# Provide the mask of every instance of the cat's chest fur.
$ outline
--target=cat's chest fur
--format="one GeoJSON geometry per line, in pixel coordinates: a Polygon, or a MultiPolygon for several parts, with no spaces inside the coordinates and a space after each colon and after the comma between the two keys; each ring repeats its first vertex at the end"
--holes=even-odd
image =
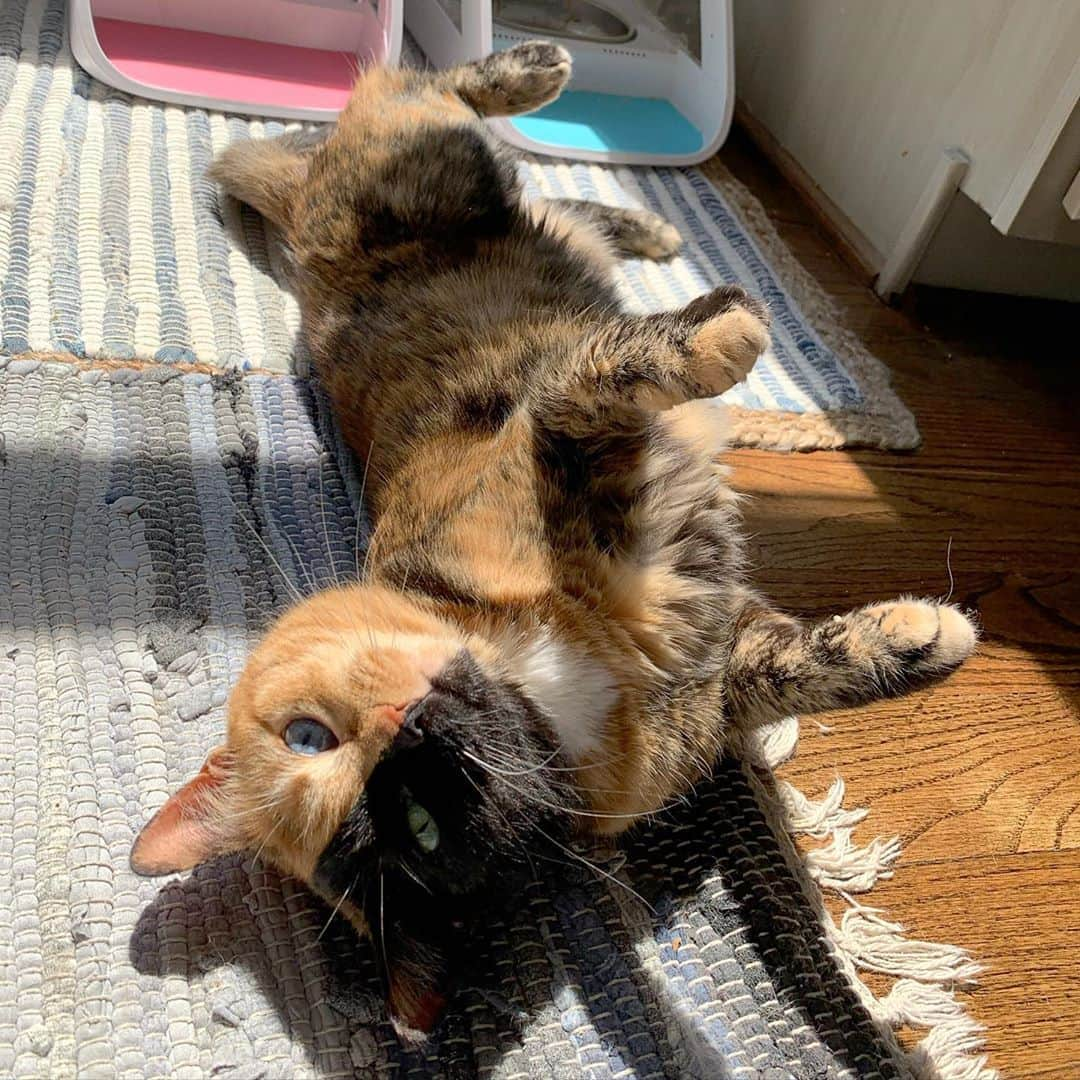
{"type": "Polygon", "coordinates": [[[547,629],[541,629],[528,640],[515,659],[512,672],[532,701],[541,707],[551,722],[561,750],[572,761],[596,758],[602,752],[605,730],[610,714],[619,701],[620,691],[616,675],[577,642],[560,639],[547,629]]]}

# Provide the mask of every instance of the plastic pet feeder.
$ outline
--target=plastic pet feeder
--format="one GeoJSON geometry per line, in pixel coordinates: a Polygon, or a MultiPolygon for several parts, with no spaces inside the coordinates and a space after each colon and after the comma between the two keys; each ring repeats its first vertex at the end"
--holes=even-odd
{"type": "Polygon", "coordinates": [[[399,0],[70,0],[71,41],[75,58],[90,74],[109,85],[146,98],[241,113],[317,121],[333,120],[346,102],[359,67],[374,63],[397,63],[401,48],[402,12],[399,0]]]}
{"type": "Polygon", "coordinates": [[[574,58],[572,83],[556,101],[529,115],[492,121],[499,133],[514,145],[532,152],[588,160],[640,164],[692,165],[712,155],[729,133],[734,97],[730,0],[405,0],[405,23],[433,64],[447,67],[532,38],[548,38],[564,46],[574,58]]]}

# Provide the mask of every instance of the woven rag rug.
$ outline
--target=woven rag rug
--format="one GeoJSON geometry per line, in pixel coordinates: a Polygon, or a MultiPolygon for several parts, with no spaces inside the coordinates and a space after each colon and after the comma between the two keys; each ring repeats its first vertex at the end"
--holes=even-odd
{"type": "Polygon", "coordinates": [[[136,833],[222,737],[226,696],[256,635],[292,593],[355,574],[357,539],[365,534],[357,472],[318,390],[300,377],[191,372],[160,364],[137,370],[0,357],[0,1076],[46,1078],[276,1078],[376,1076],[661,1078],[990,1077],[971,1050],[979,1036],[948,988],[975,970],[960,950],[904,940],[899,928],[858,905],[832,925],[814,881],[853,892],[870,887],[896,857],[896,844],[852,845],[852,829],[864,812],[843,808],[841,784],[815,803],[748,763],[777,764],[795,747],[795,721],[778,725],[739,760],[725,760],[691,806],[641,831],[619,853],[593,852],[590,867],[555,869],[515,898],[515,915],[486,927],[475,956],[476,979],[455,1000],[438,1037],[424,1054],[402,1050],[383,1018],[370,954],[343,929],[303,887],[256,862],[228,858],[163,882],[134,877],[127,858],[136,833]],[[886,999],[876,1002],[853,976],[852,962],[902,976],[886,999]],[[934,1026],[914,1056],[902,1056],[887,1027],[901,1023],[934,1026]],[[805,862],[795,857],[787,827],[829,840],[805,862]]]}
{"type": "MultiPolygon", "coordinates": [[[[5,0],[0,10],[0,347],[8,354],[52,351],[99,359],[141,359],[287,371],[304,365],[296,304],[285,285],[277,247],[254,212],[219,198],[204,172],[213,156],[232,141],[282,133],[284,124],[142,102],[96,82],[74,64],[67,38],[65,0],[5,0]]],[[[686,240],[681,254],[666,265],[627,259],[616,272],[620,292],[630,308],[645,311],[677,307],[719,283],[737,282],[769,302],[774,341],[746,382],[726,395],[736,443],[782,448],[866,445],[902,450],[919,442],[913,418],[891,390],[885,370],[839,322],[829,300],[788,252],[757,201],[720,166],[710,166],[711,181],[698,169],[616,168],[527,158],[520,165],[527,192],[651,208],[674,222],[686,240]]]]}
{"type": "MultiPolygon", "coordinates": [[[[38,1078],[479,1076],[488,1077],[931,1077],[988,1080],[977,1029],[952,993],[976,968],[959,949],[906,939],[901,928],[855,903],[836,925],[823,908],[820,887],[860,893],[891,870],[896,842],[852,840],[864,811],[844,807],[842,782],[812,801],[769,772],[795,748],[797,723],[786,720],[722,764],[692,805],[636,834],[628,845],[530,883],[504,921],[483,928],[468,985],[456,996],[438,1036],[424,1052],[402,1050],[383,1017],[370,952],[300,886],[256,861],[229,858],[163,883],[133,877],[126,859],[136,832],[222,737],[225,697],[255,637],[292,594],[352,572],[365,531],[356,470],[305,367],[295,302],[283,284],[280,253],[255,216],[218,198],[202,174],[211,155],[231,140],[276,133],[281,126],[138,102],[96,84],[72,64],[58,0],[0,2],[0,641],[0,949],[0,1076],[38,1078]],[[899,977],[886,997],[876,1000],[854,975],[857,965],[899,977]],[[900,1024],[929,1030],[912,1052],[901,1052],[890,1031],[900,1024]],[[791,831],[822,841],[808,856],[796,856],[791,831]]],[[[642,310],[681,303],[719,281],[738,280],[770,300],[775,346],[731,401],[736,439],[766,446],[914,445],[916,430],[878,366],[833,320],[823,296],[786,254],[754,199],[722,172],[715,188],[698,171],[599,169],[530,160],[521,163],[528,190],[651,206],[675,220],[689,242],[669,266],[625,262],[618,280],[627,302],[642,310]]]]}

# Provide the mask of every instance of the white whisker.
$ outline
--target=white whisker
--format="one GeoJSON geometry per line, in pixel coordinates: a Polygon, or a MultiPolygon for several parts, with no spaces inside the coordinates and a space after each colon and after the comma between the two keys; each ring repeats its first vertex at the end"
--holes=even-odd
{"type": "Polygon", "coordinates": [[[244,523],[261,546],[273,565],[277,570],[282,580],[297,602],[301,602],[305,597],[298,587],[285,572],[280,562],[253,524],[248,520],[246,514],[241,511],[234,501],[234,508],[237,517],[244,523]]]}
{"type": "Polygon", "coordinates": [[[314,448],[318,454],[319,499],[321,520],[331,579],[335,586],[339,584],[339,580],[334,559],[333,548],[328,527],[326,508],[326,496],[323,472],[323,452],[316,444],[314,448]]]}
{"type": "Polygon", "coordinates": [[[563,852],[578,860],[602,877],[608,879],[627,891],[642,903],[651,913],[656,914],[655,908],[639,893],[629,885],[608,872],[603,870],[574,850],[565,846],[541,829],[537,828],[538,831],[563,852]]]}
{"type": "Polygon", "coordinates": [[[330,926],[345,901],[357,883],[359,876],[358,874],[349,887],[343,892],[315,941],[316,945],[320,941],[330,926]]]}
{"type": "MultiPolygon", "coordinates": [[[[366,513],[364,505],[364,501],[368,477],[368,472],[374,447],[374,438],[371,439],[361,482],[356,509],[356,529],[354,546],[355,552],[355,564],[357,581],[363,581],[360,564],[360,534],[362,525],[366,518],[366,513]]],[[[366,570],[366,553],[370,548],[372,538],[369,535],[367,544],[365,548],[365,572],[366,570]]]]}
{"type": "MultiPolygon", "coordinates": [[[[523,789],[508,782],[503,777],[504,783],[514,791],[538,805],[563,813],[583,817],[610,820],[628,819],[635,820],[674,808],[678,803],[665,804],[647,812],[633,813],[606,813],[598,811],[581,810],[552,803],[542,799],[523,789]]],[[[487,763],[467,750],[461,750],[462,754],[493,775],[500,775],[490,768],[487,763]]]]}

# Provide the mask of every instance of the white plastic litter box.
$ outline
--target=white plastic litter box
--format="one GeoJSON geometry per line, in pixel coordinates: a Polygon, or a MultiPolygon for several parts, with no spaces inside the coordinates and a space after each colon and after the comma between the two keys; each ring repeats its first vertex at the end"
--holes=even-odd
{"type": "Polygon", "coordinates": [[[558,42],[571,53],[575,65],[571,83],[558,100],[529,115],[491,121],[502,136],[523,150],[578,159],[623,163],[690,165],[710,157],[726,138],[731,122],[734,98],[731,0],[405,0],[405,24],[434,65],[447,67],[529,39],[545,38],[558,42]]]}

